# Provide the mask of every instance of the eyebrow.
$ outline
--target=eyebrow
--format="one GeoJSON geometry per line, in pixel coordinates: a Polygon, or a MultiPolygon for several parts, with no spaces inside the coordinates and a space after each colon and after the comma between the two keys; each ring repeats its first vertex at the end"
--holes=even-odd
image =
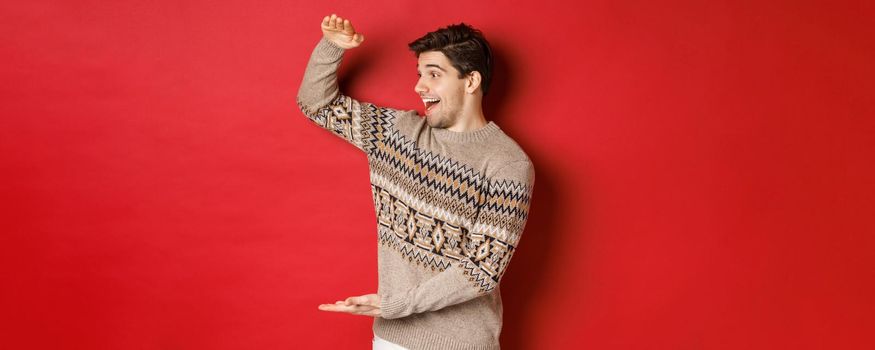
{"type": "MultiPolygon", "coordinates": [[[[431,67],[437,68],[438,69],[444,72],[446,72],[447,71],[438,65],[436,64],[426,64],[425,66],[426,68],[431,67]]],[[[418,67],[417,65],[417,72],[419,72],[418,67]]]]}

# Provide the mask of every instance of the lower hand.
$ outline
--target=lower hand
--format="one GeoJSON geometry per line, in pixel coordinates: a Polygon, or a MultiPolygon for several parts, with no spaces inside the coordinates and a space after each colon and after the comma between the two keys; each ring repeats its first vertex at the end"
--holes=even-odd
{"type": "Polygon", "coordinates": [[[356,315],[361,315],[377,317],[381,315],[380,295],[376,294],[368,294],[366,295],[350,297],[345,300],[337,302],[333,304],[320,304],[318,308],[323,311],[340,312],[344,312],[356,315]]]}

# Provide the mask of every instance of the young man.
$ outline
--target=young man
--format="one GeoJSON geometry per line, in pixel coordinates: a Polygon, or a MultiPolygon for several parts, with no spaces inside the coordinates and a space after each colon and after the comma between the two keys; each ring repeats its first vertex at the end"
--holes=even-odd
{"type": "Polygon", "coordinates": [[[339,91],[336,74],[345,51],[359,46],[365,39],[346,19],[333,15],[324,17],[321,26],[323,35],[311,55],[297,97],[297,105],[309,119],[355,146],[367,156],[370,170],[371,188],[377,217],[379,286],[377,293],[351,297],[333,304],[321,304],[319,310],[373,316],[374,348],[413,349],[498,349],[502,320],[502,307],[499,283],[520,240],[527,218],[535,174],[532,162],[523,150],[492,121],[486,121],[482,109],[482,99],[488,92],[492,71],[491,49],[480,32],[464,24],[452,25],[427,34],[408,45],[416,54],[418,79],[414,89],[425,103],[424,119],[414,110],[398,110],[352,99],[339,91]]]}

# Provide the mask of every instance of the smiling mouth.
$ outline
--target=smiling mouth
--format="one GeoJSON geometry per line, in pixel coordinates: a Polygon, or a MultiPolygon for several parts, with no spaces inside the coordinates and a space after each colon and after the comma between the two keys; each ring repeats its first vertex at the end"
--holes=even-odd
{"type": "Polygon", "coordinates": [[[426,112],[430,111],[431,110],[437,105],[440,103],[440,99],[434,98],[423,98],[423,102],[424,102],[426,108],[426,112]]]}

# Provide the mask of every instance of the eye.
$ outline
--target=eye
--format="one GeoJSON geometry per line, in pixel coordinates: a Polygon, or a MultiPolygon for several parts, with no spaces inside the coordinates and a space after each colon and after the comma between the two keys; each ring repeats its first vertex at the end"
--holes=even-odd
{"type": "Polygon", "coordinates": [[[439,76],[437,73],[433,72],[431,73],[432,77],[436,77],[439,76]]]}

